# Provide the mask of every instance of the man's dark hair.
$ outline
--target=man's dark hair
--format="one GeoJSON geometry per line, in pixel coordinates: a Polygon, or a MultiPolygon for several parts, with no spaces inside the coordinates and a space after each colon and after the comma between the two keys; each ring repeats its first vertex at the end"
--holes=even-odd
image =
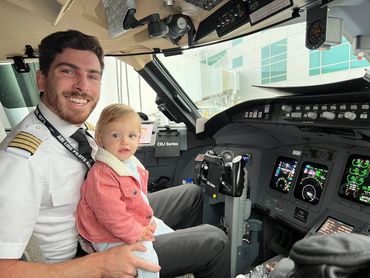
{"type": "Polygon", "coordinates": [[[61,53],[67,48],[92,51],[98,57],[101,67],[102,72],[104,68],[104,53],[102,48],[99,42],[96,37],[87,35],[79,31],[73,30],[69,30],[67,31],[62,31],[53,33],[44,38],[41,42],[39,46],[39,63],[40,71],[45,75],[47,75],[51,64],[54,60],[56,55],[61,53]]]}

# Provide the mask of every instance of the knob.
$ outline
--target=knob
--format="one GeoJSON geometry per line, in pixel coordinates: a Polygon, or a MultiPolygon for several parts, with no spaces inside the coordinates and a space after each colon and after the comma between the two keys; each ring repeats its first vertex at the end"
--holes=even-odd
{"type": "Polygon", "coordinates": [[[287,112],[288,113],[292,111],[292,106],[290,105],[282,105],[281,109],[282,109],[283,112],[287,112]]]}
{"type": "Polygon", "coordinates": [[[325,111],[324,113],[323,111],[322,117],[325,118],[329,120],[331,120],[335,119],[335,113],[333,112],[325,111]]]}
{"type": "Polygon", "coordinates": [[[309,117],[307,118],[313,119],[317,119],[318,115],[317,112],[308,112],[307,116],[309,117]]]}
{"type": "Polygon", "coordinates": [[[345,112],[344,114],[344,118],[349,119],[347,120],[352,120],[356,119],[356,113],[354,112],[345,112]]]}

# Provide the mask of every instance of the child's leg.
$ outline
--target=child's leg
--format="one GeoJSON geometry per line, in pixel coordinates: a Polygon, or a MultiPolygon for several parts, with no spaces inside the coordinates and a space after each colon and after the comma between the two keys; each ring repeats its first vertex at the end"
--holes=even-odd
{"type": "Polygon", "coordinates": [[[156,229],[154,234],[155,236],[158,235],[169,233],[175,231],[167,225],[160,219],[156,217],[154,217],[154,218],[156,225],[156,229]]]}
{"type": "Polygon", "coordinates": [[[93,246],[95,251],[98,252],[106,250],[123,244],[125,243],[118,242],[116,243],[92,243],[93,246]]]}

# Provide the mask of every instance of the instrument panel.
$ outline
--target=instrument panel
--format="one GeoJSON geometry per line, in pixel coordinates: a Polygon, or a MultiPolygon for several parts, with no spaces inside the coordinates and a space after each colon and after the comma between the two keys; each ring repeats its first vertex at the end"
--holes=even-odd
{"type": "Polygon", "coordinates": [[[303,234],[317,234],[321,225],[330,218],[353,227],[353,232],[370,233],[370,149],[368,148],[370,140],[370,95],[366,93],[340,93],[330,95],[282,97],[278,98],[246,101],[209,120],[205,127],[208,134],[212,134],[218,143],[214,150],[219,153],[250,153],[250,162],[246,165],[248,180],[247,186],[253,209],[262,215],[267,215],[279,224],[283,224],[303,234]]]}
{"type": "Polygon", "coordinates": [[[276,161],[276,163],[274,169],[272,178],[270,183],[270,187],[273,189],[283,193],[284,194],[288,194],[293,186],[293,182],[296,174],[298,161],[295,159],[284,157],[279,157],[276,161]]]}
{"type": "Polygon", "coordinates": [[[331,149],[326,152],[332,154],[328,157],[324,155],[325,159],[312,157],[312,153],[316,153],[314,146],[305,146],[298,152],[293,148],[287,152],[285,148],[279,151],[271,168],[267,187],[259,188],[254,207],[261,209],[274,218],[287,223],[300,231],[312,234],[324,233],[329,229],[339,229],[339,231],[362,231],[364,225],[370,225],[370,155],[365,155],[360,152],[350,152],[345,148],[336,150],[331,149]],[[315,226],[315,231],[309,231],[318,222],[322,225],[327,222],[323,228],[315,226]],[[292,155],[293,153],[300,153],[297,155],[292,155]]]}
{"type": "Polygon", "coordinates": [[[279,224],[284,223],[296,230],[307,235],[322,234],[334,232],[358,232],[370,235],[370,185],[370,151],[364,155],[359,147],[351,151],[347,148],[334,148],[326,149],[321,146],[307,145],[283,147],[267,151],[237,147],[226,148],[219,146],[205,155],[206,159],[200,164],[199,184],[205,186],[205,192],[217,200],[221,201],[219,193],[239,198],[240,194],[230,194],[221,189],[229,184],[237,187],[240,193],[241,184],[234,181],[240,180],[248,189],[253,208],[276,219],[279,224]],[[228,169],[226,165],[240,156],[249,161],[243,164],[245,171],[235,171],[236,167],[228,169]],[[233,179],[226,178],[230,173],[234,173],[233,179]]]}
{"type": "Polygon", "coordinates": [[[294,190],[294,195],[296,198],[308,203],[315,205],[320,201],[320,197],[322,193],[325,183],[328,171],[327,167],[325,165],[321,165],[309,162],[306,162],[302,165],[298,181],[294,190]]]}
{"type": "Polygon", "coordinates": [[[308,96],[302,96],[293,98],[289,97],[282,97],[278,99],[273,99],[259,100],[242,103],[238,106],[232,109],[229,116],[235,121],[254,123],[266,123],[314,126],[326,126],[340,128],[340,127],[361,128],[368,128],[370,121],[370,98],[368,94],[361,93],[344,95],[340,98],[330,95],[322,95],[314,97],[308,96]]]}
{"type": "MultiPolygon", "coordinates": [[[[306,161],[301,164],[298,177],[297,165],[298,163],[297,159],[281,156],[277,158],[270,183],[270,188],[284,194],[288,194],[293,190],[295,198],[304,202],[314,205],[318,204],[326,183],[329,171],[327,165],[306,161]]],[[[356,154],[352,154],[348,158],[338,191],[338,195],[343,198],[363,205],[370,206],[370,156],[365,156],[356,154]]]]}
{"type": "MultiPolygon", "coordinates": [[[[235,156],[248,153],[248,163],[244,163],[246,171],[239,171],[244,185],[248,187],[248,191],[254,208],[267,214],[273,218],[277,219],[279,223],[285,223],[301,232],[310,234],[325,233],[326,230],[341,227],[340,230],[370,233],[370,219],[370,152],[362,152],[362,148],[352,150],[342,147],[326,149],[321,146],[309,145],[298,145],[300,146],[282,147],[267,151],[237,147],[228,148],[222,147],[216,147],[214,151],[206,154],[207,159],[203,160],[200,169],[200,184],[206,185],[206,191],[212,196],[223,194],[221,188],[228,184],[228,171],[226,166],[229,160],[233,161],[235,156]],[[325,228],[321,228],[325,221],[329,221],[325,228]],[[248,179],[244,179],[244,175],[248,176],[248,179]]],[[[230,168],[230,173],[237,173],[234,168],[230,168]]],[[[237,197],[241,194],[225,194],[237,197]]],[[[239,180],[236,174],[232,180],[239,180]]]]}
{"type": "MultiPolygon", "coordinates": [[[[249,241],[252,227],[261,243],[268,250],[275,254],[287,255],[296,241],[304,237],[337,233],[360,233],[370,236],[370,95],[348,95],[334,94],[330,96],[299,96],[247,101],[229,109],[206,122],[205,131],[215,139],[215,146],[211,149],[220,156],[217,161],[230,161],[234,155],[248,154],[248,160],[242,172],[244,185],[246,195],[224,195],[219,188],[216,194],[207,188],[211,188],[209,181],[216,181],[221,189],[230,178],[224,178],[235,170],[227,172],[228,168],[218,167],[214,176],[210,170],[214,165],[212,156],[203,162],[204,170],[199,177],[205,178],[202,182],[211,198],[208,198],[205,214],[211,223],[217,223],[220,214],[226,229],[231,234],[231,242],[239,257],[239,250],[248,253],[253,246],[249,241]],[[243,243],[244,238],[249,244],[243,243]]],[[[233,180],[241,180],[234,176],[233,180]]]]}
{"type": "Polygon", "coordinates": [[[341,197],[363,205],[370,206],[370,179],[369,175],[370,171],[370,156],[366,156],[354,154],[348,158],[343,176],[340,185],[339,192],[338,192],[341,197]]]}
{"type": "MultiPolygon", "coordinates": [[[[319,164],[306,161],[302,164],[297,181],[294,187],[294,197],[304,202],[315,205],[320,201],[320,197],[323,191],[328,173],[328,167],[324,165],[319,164]]],[[[271,180],[270,185],[271,188],[287,195],[292,190],[297,173],[297,166],[298,162],[296,159],[284,157],[279,157],[276,162],[274,170],[274,174],[271,180]]]]}

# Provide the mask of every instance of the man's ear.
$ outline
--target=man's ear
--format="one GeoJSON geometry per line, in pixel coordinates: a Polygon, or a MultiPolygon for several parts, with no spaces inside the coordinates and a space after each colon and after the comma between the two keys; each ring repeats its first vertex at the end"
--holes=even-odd
{"type": "Polygon", "coordinates": [[[44,74],[39,70],[36,73],[36,80],[38,89],[40,92],[44,92],[45,86],[45,79],[46,79],[44,74]]]}

